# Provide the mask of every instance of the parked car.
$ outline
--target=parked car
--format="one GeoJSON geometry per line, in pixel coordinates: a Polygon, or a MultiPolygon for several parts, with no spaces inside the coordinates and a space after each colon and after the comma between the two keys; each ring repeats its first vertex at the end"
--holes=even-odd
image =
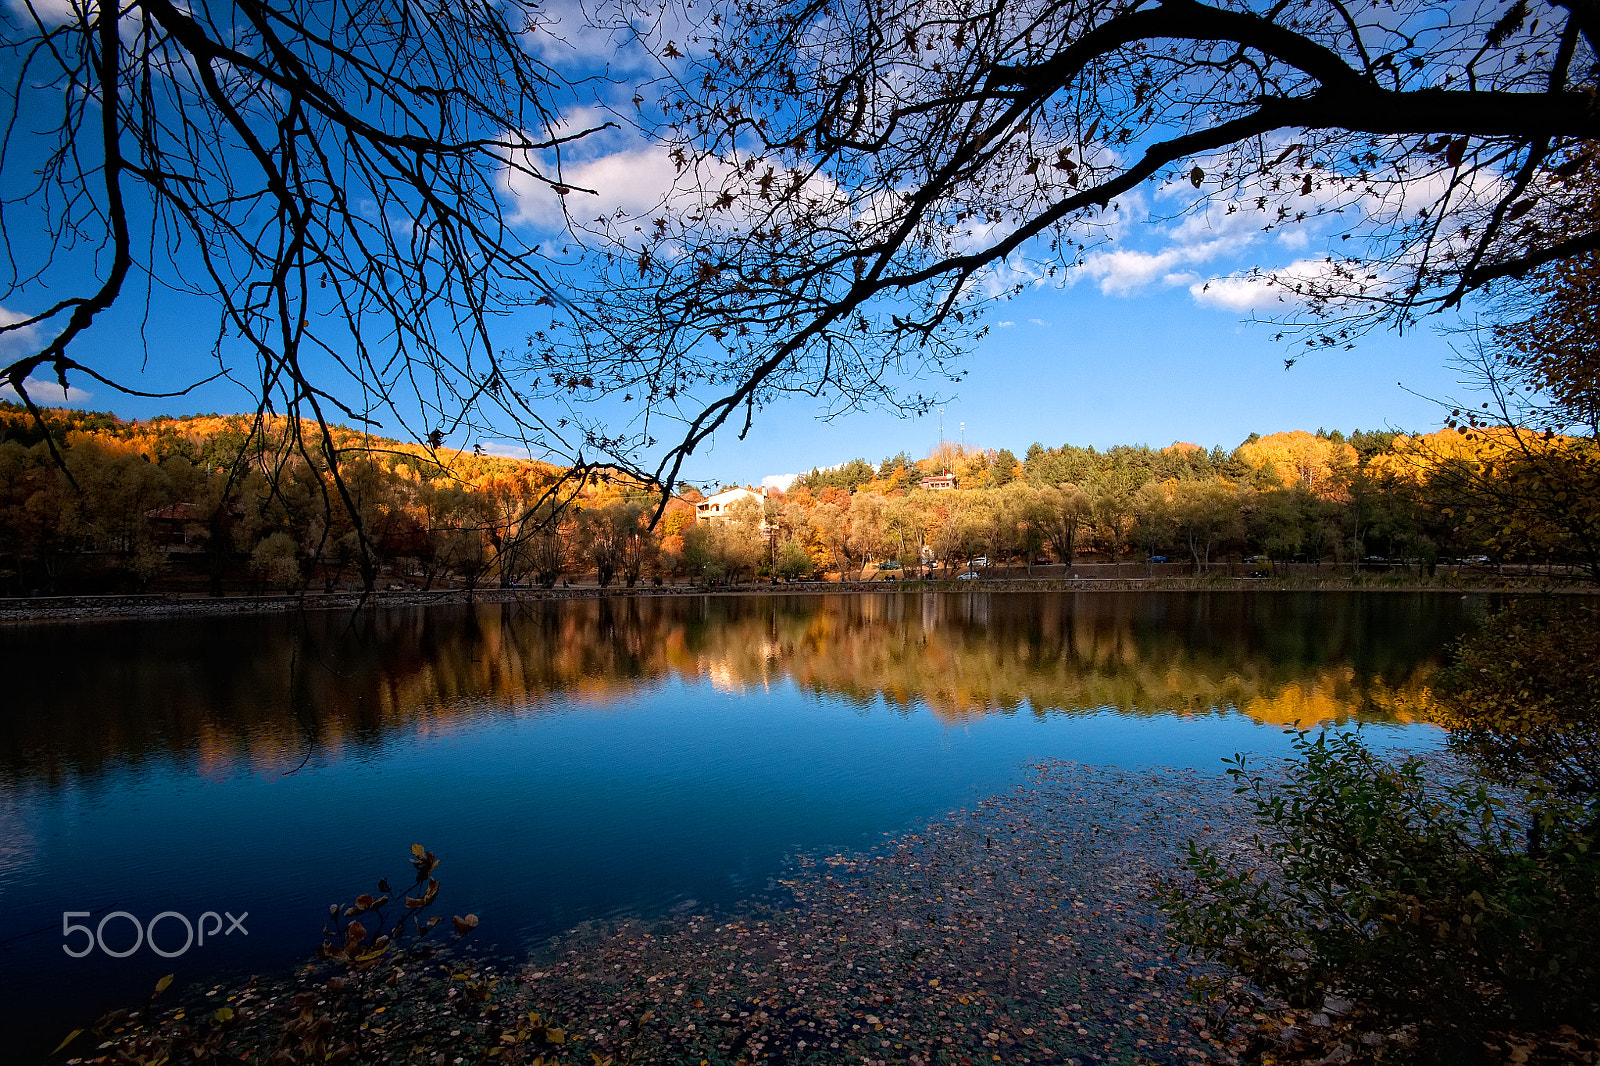
{"type": "Polygon", "coordinates": [[[987,557],[977,557],[970,560],[968,564],[969,568],[974,569],[986,568],[990,565],[987,557]]]}
{"type": "Polygon", "coordinates": [[[971,571],[967,571],[957,575],[957,581],[973,581],[979,579],[979,575],[975,572],[971,571]]]}
{"type": "Polygon", "coordinates": [[[900,562],[896,560],[886,560],[878,564],[878,570],[898,570],[902,568],[900,562]]]}
{"type": "Polygon", "coordinates": [[[1491,561],[1490,556],[1482,555],[1463,556],[1462,563],[1470,565],[1488,565],[1491,561]]]}
{"type": "Polygon", "coordinates": [[[1051,561],[1048,557],[1042,556],[1038,556],[1033,559],[1033,565],[1051,565],[1051,561]]]}
{"type": "Polygon", "coordinates": [[[1169,562],[1168,556],[1160,555],[1152,555],[1147,560],[1147,562],[1152,564],[1159,563],[1165,563],[1169,562]]]}
{"type": "Polygon", "coordinates": [[[1265,563],[1269,561],[1267,556],[1258,554],[1242,560],[1247,564],[1256,564],[1265,563]]]}

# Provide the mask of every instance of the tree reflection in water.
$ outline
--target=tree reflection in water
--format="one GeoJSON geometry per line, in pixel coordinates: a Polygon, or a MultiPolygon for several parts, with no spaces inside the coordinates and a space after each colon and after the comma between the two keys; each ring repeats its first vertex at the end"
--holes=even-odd
{"type": "Polygon", "coordinates": [[[1266,723],[1367,720],[1405,721],[1424,716],[1440,649],[1465,623],[1460,597],[1425,594],[1253,593],[884,594],[858,595],[644,597],[374,610],[354,617],[340,613],[31,626],[0,630],[0,660],[7,668],[10,711],[0,723],[0,775],[11,782],[91,775],[108,764],[192,758],[201,773],[280,772],[302,761],[309,743],[328,759],[378,745],[397,731],[423,736],[447,732],[487,716],[537,714],[556,706],[604,708],[674,678],[733,690],[784,685],[906,714],[923,707],[947,722],[994,714],[1242,714],[1266,723]]]}

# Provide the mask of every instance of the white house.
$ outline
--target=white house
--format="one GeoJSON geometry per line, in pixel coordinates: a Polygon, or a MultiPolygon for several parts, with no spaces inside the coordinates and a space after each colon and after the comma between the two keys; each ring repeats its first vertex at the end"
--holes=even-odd
{"type": "Polygon", "coordinates": [[[763,501],[763,494],[746,488],[733,488],[714,495],[696,505],[696,522],[708,522],[721,520],[727,517],[727,512],[735,503],[746,499],[753,500],[759,507],[763,501]]]}

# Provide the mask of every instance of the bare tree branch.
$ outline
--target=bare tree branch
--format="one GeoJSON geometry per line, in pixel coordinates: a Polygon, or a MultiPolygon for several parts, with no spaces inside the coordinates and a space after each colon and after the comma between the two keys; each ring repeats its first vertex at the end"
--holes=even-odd
{"type": "Polygon", "coordinates": [[[670,484],[689,455],[740,410],[745,429],[756,410],[786,394],[826,395],[840,410],[871,403],[925,410],[937,393],[903,390],[904,380],[958,376],[963,350],[985,332],[981,311],[995,300],[1082,267],[1150,190],[1193,190],[1182,211],[1250,212],[1264,231],[1314,222],[1336,243],[1309,277],[1262,270],[1255,278],[1286,294],[1288,332],[1327,348],[1375,327],[1403,328],[1485,286],[1593,247],[1600,230],[1578,211],[1570,174],[1600,134],[1590,4],[1534,5],[1504,14],[1489,2],[1375,4],[1325,0],[1292,6],[1186,0],[1127,4],[1110,0],[730,0],[708,10],[684,57],[661,51],[673,85],[658,132],[680,181],[649,215],[619,212],[574,229],[595,248],[602,275],[586,322],[535,335],[519,370],[538,394],[572,403],[633,401],[636,431],[604,438],[630,456],[667,437],[655,473],[670,484]]]}

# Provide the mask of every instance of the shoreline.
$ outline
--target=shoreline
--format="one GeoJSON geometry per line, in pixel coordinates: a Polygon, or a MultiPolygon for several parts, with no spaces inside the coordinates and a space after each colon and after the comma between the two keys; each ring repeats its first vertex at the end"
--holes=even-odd
{"type": "Polygon", "coordinates": [[[0,598],[0,626],[37,623],[275,614],[303,611],[351,611],[440,605],[541,603],[554,601],[706,596],[729,597],[912,593],[1167,592],[1320,592],[1598,595],[1600,587],[1557,583],[1533,577],[1422,581],[1379,575],[1279,580],[1235,577],[987,578],[975,583],[947,580],[790,582],[782,584],[747,583],[709,588],[684,585],[626,587],[585,585],[548,589],[506,589],[377,591],[365,597],[358,593],[308,593],[295,595],[214,597],[176,593],[0,598]]]}

